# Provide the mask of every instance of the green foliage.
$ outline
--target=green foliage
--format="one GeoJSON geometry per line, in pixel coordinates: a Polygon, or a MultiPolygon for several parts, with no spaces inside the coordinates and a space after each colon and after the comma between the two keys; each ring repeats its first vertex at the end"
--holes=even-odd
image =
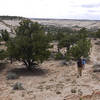
{"type": "Polygon", "coordinates": [[[60,52],[61,45],[59,44],[62,39],[64,38],[65,34],[60,32],[59,32],[55,34],[55,40],[59,43],[57,44],[58,52],[60,52]]]}
{"type": "Polygon", "coordinates": [[[84,39],[88,37],[88,30],[87,32],[86,28],[81,28],[79,32],[78,37],[80,39],[84,39]]]}
{"type": "Polygon", "coordinates": [[[65,59],[68,61],[74,58],[75,59],[77,59],[81,57],[82,56],[86,57],[90,54],[89,53],[91,47],[91,43],[89,39],[88,38],[88,30],[87,32],[86,28],[84,28],[80,29],[80,31],[78,33],[74,34],[64,34],[64,36],[60,39],[59,39],[58,43],[58,47],[61,48],[66,47],[67,51],[65,55],[65,59]]]}
{"type": "MultiPolygon", "coordinates": [[[[9,39],[9,32],[8,34],[7,30],[1,30],[1,33],[0,42],[3,41],[8,41],[9,39]]],[[[8,57],[8,54],[6,50],[2,49],[0,49],[0,60],[2,60],[8,57]]]]}
{"type": "Polygon", "coordinates": [[[86,39],[84,39],[86,40],[82,39],[76,43],[70,50],[71,56],[74,57],[75,61],[76,60],[83,56],[84,57],[88,57],[90,53],[91,43],[91,41],[86,39]]]}
{"type": "Polygon", "coordinates": [[[48,25],[50,26],[44,26],[45,31],[48,33],[57,34],[58,32],[63,33],[73,33],[75,32],[71,29],[73,28],[65,27],[59,27],[52,25],[48,25]]]}
{"type": "Polygon", "coordinates": [[[76,34],[66,34],[59,42],[58,46],[61,48],[66,47],[67,50],[69,50],[71,45],[75,44],[79,39],[78,39],[76,34]]]}
{"type": "Polygon", "coordinates": [[[47,33],[47,39],[50,43],[51,42],[54,40],[54,34],[50,33],[47,33]]]}
{"type": "Polygon", "coordinates": [[[15,42],[15,37],[14,39],[10,39],[7,43],[7,48],[8,56],[11,57],[15,58],[17,55],[17,53],[15,52],[17,52],[15,47],[16,43],[15,42]]]}
{"type": "Polygon", "coordinates": [[[68,34],[67,33],[69,34],[70,33],[75,33],[75,31],[73,31],[73,29],[69,27],[61,27],[60,29],[59,27],[59,32],[64,33],[68,34]]]}
{"type": "Polygon", "coordinates": [[[2,60],[8,56],[7,52],[5,50],[1,49],[0,52],[0,60],[2,60]]]}
{"type": "Polygon", "coordinates": [[[55,40],[59,41],[63,40],[61,39],[64,38],[65,34],[59,31],[55,34],[55,40]]]}
{"type": "Polygon", "coordinates": [[[88,37],[91,38],[97,38],[98,37],[96,32],[89,32],[88,37]]]}
{"type": "Polygon", "coordinates": [[[68,50],[65,55],[65,57],[66,61],[70,61],[71,59],[71,57],[70,50],[68,50]]]}
{"type": "MultiPolygon", "coordinates": [[[[81,39],[86,39],[88,36],[88,30],[87,32],[86,28],[84,28],[80,29],[80,31],[76,34],[67,34],[63,35],[63,36],[60,40],[59,38],[59,42],[58,46],[61,48],[66,47],[68,51],[72,45],[73,46],[77,41],[79,41],[81,39]]],[[[60,37],[61,37],[61,36],[60,35],[60,37]]]]}
{"type": "Polygon", "coordinates": [[[24,21],[20,22],[20,26],[18,28],[17,26],[16,33],[16,37],[8,42],[7,46],[8,48],[8,53],[10,57],[11,55],[11,57],[24,62],[24,63],[27,67],[28,69],[32,69],[31,68],[33,65],[34,61],[41,62],[42,62],[48,58],[50,53],[48,49],[49,47],[49,43],[47,39],[47,37],[44,32],[43,28],[40,24],[31,22],[30,20],[22,20],[24,21]]]}
{"type": "Polygon", "coordinates": [[[19,20],[17,19],[21,20],[19,19],[25,19],[23,17],[15,16],[0,16],[0,19],[3,20],[17,20],[15,19],[19,20]]]}
{"type": "Polygon", "coordinates": [[[9,34],[7,30],[1,30],[1,34],[2,38],[4,41],[8,41],[10,39],[9,34]]]}
{"type": "Polygon", "coordinates": [[[98,29],[98,31],[96,33],[96,37],[99,38],[100,38],[100,29],[98,29]]]}
{"type": "Polygon", "coordinates": [[[3,41],[2,37],[0,35],[0,42],[3,41]]]}
{"type": "Polygon", "coordinates": [[[61,60],[64,59],[64,55],[63,57],[62,53],[58,52],[55,56],[56,61],[57,60],[61,60]]]}
{"type": "Polygon", "coordinates": [[[82,100],[82,98],[79,99],[82,100]]]}

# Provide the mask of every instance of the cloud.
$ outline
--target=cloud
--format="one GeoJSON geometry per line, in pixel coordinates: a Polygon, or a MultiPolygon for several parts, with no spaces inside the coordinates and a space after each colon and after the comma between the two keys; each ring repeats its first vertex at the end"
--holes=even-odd
{"type": "Polygon", "coordinates": [[[27,17],[44,18],[65,18],[63,19],[71,18],[76,19],[74,18],[81,19],[93,19],[97,18],[100,19],[100,17],[96,17],[99,16],[100,16],[100,0],[0,0],[0,14],[3,15],[14,15],[27,17]]]}
{"type": "Polygon", "coordinates": [[[99,7],[100,7],[100,3],[98,4],[94,4],[82,5],[82,7],[89,8],[95,8],[96,6],[96,8],[99,7]]]}

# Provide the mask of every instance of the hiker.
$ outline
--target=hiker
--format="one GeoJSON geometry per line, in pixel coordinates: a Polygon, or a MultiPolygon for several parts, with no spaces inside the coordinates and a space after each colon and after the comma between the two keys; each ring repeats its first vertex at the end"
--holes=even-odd
{"type": "Polygon", "coordinates": [[[80,57],[77,62],[78,73],[78,77],[81,76],[82,76],[82,71],[83,67],[82,60],[80,57]]]}

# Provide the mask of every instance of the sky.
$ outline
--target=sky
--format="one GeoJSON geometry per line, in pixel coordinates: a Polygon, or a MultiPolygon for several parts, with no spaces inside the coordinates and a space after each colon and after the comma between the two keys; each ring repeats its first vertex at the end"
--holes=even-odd
{"type": "Polygon", "coordinates": [[[100,20],[100,0],[0,0],[0,15],[4,15],[17,16],[21,16],[31,18],[46,18],[63,19],[85,19],[96,20],[100,20]]]}

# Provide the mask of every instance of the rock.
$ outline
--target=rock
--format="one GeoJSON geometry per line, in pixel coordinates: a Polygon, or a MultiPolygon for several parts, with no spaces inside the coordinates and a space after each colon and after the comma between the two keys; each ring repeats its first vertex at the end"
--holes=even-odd
{"type": "Polygon", "coordinates": [[[26,95],[22,93],[22,97],[24,97],[26,95]]]}
{"type": "Polygon", "coordinates": [[[61,94],[61,92],[59,91],[57,91],[56,94],[61,94]]]}
{"type": "Polygon", "coordinates": [[[95,64],[93,67],[93,72],[100,72],[100,64],[95,64]]]}
{"type": "Polygon", "coordinates": [[[99,45],[100,45],[100,41],[99,41],[94,44],[99,45]]]}
{"type": "Polygon", "coordinates": [[[81,97],[83,94],[83,93],[80,88],[78,91],[78,93],[81,97]]]}
{"type": "Polygon", "coordinates": [[[7,80],[19,79],[18,78],[18,77],[16,73],[15,73],[9,72],[11,73],[8,73],[7,77],[6,75],[7,80]]]}
{"type": "Polygon", "coordinates": [[[90,57],[85,57],[87,58],[83,58],[85,59],[87,64],[88,64],[92,63],[90,59],[90,57]]]}
{"type": "Polygon", "coordinates": [[[75,89],[71,89],[71,93],[76,93],[76,90],[75,89]]]}
{"type": "Polygon", "coordinates": [[[13,90],[24,90],[23,85],[22,87],[22,83],[18,82],[13,85],[13,90]]]}
{"type": "Polygon", "coordinates": [[[62,65],[71,66],[75,64],[72,60],[68,61],[65,61],[65,59],[62,63],[62,65]]]}

